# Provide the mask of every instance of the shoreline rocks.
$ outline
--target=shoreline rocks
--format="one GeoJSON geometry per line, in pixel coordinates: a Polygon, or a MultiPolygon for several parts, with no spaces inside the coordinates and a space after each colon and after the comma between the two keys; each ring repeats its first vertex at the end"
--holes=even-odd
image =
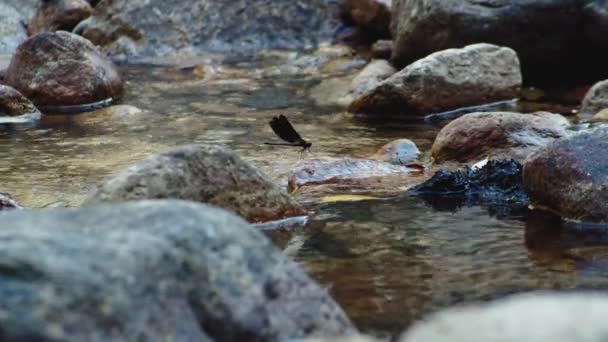
{"type": "Polygon", "coordinates": [[[229,149],[215,145],[188,145],[175,148],[167,152],[152,156],[105,180],[85,201],[85,205],[107,202],[117,202],[147,199],[172,198],[211,204],[234,212],[250,222],[262,222],[280,219],[285,217],[305,215],[306,211],[289,195],[273,183],[264,175],[229,149]]]}
{"type": "Polygon", "coordinates": [[[85,37],[116,58],[127,59],[139,59],[153,57],[164,57],[174,55],[195,55],[201,52],[219,52],[246,53],[263,49],[311,48],[323,41],[330,41],[338,25],[339,3],[333,0],[312,0],[304,3],[290,0],[218,1],[205,0],[201,1],[179,0],[170,3],[162,0],[118,0],[100,2],[95,8],[95,12],[91,18],[79,25],[78,31],[85,37]]]}
{"type": "Polygon", "coordinates": [[[569,134],[566,129],[569,125],[568,120],[561,115],[545,112],[539,112],[528,114],[509,112],[481,112],[468,114],[452,121],[441,130],[434,141],[431,151],[431,155],[435,163],[450,161],[463,162],[475,162],[488,156],[492,159],[512,158],[518,161],[522,162],[528,155],[556,139],[565,137],[569,134]]]}
{"type": "Polygon", "coordinates": [[[0,257],[3,261],[0,273],[0,324],[4,340],[85,341],[137,341],[141,340],[206,341],[284,341],[310,337],[355,334],[356,330],[342,310],[321,287],[316,284],[261,233],[241,219],[223,210],[204,205],[181,201],[142,201],[75,209],[51,209],[0,213],[4,225],[0,232],[0,257]]]}
{"type": "Polygon", "coordinates": [[[461,49],[450,49],[434,53],[412,64],[376,85],[376,87],[353,101],[349,107],[349,112],[366,114],[406,116],[423,115],[470,106],[510,99],[518,97],[522,82],[522,78],[516,53],[508,48],[482,43],[467,46],[461,49]]]}
{"type": "Polygon", "coordinates": [[[115,66],[90,42],[83,38],[68,32],[59,31],[55,33],[46,32],[38,34],[30,38],[20,45],[12,59],[6,73],[5,83],[17,89],[37,106],[54,105],[77,105],[93,103],[110,98],[120,97],[124,89],[124,84],[115,66]]]}
{"type": "Polygon", "coordinates": [[[395,41],[392,62],[398,66],[405,66],[429,54],[449,48],[455,48],[479,42],[484,42],[509,47],[517,51],[527,83],[539,83],[551,85],[568,82],[583,78],[597,79],[608,74],[604,67],[607,56],[605,35],[608,19],[605,13],[605,5],[600,1],[552,0],[540,1],[518,0],[513,1],[493,0],[471,0],[455,1],[433,0],[393,0],[391,34],[395,41]]]}

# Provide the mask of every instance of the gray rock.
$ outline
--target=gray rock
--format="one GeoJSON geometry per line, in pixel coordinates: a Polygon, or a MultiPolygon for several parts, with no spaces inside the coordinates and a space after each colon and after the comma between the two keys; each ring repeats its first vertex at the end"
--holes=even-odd
{"type": "Polygon", "coordinates": [[[271,48],[292,48],[311,47],[322,41],[328,41],[339,22],[335,15],[340,10],[336,0],[317,0],[303,1],[281,0],[256,0],[250,1],[206,0],[202,1],[180,0],[169,2],[161,0],[118,0],[101,2],[96,6],[94,16],[78,27],[78,32],[113,55],[127,58],[152,57],[212,51],[230,51],[241,52],[254,49],[271,48]]]}
{"type": "Polygon", "coordinates": [[[427,114],[518,97],[522,81],[517,54],[511,49],[488,44],[476,44],[459,49],[450,49],[433,54],[412,64],[380,83],[373,89],[355,100],[349,108],[349,112],[381,115],[386,114],[402,116],[427,114]]]}
{"type": "Polygon", "coordinates": [[[355,332],[348,319],[334,301],[294,263],[290,261],[259,232],[235,216],[225,211],[194,203],[179,201],[144,201],[77,209],[49,209],[37,211],[11,211],[0,214],[4,225],[0,232],[0,325],[4,341],[279,341],[316,336],[333,336],[355,332]]]}
{"type": "Polygon", "coordinates": [[[346,12],[356,25],[363,27],[378,35],[387,37],[389,34],[391,18],[391,12],[392,0],[345,0],[344,5],[346,12]]]}
{"type": "Polygon", "coordinates": [[[373,89],[382,81],[396,73],[396,69],[386,60],[372,60],[353,80],[351,84],[350,94],[355,97],[358,97],[373,89]]]}
{"type": "Polygon", "coordinates": [[[88,104],[119,96],[123,93],[124,84],[115,66],[90,42],[83,38],[68,32],[60,31],[54,33],[44,32],[31,37],[20,45],[12,59],[6,73],[5,83],[18,90],[40,108],[44,106],[65,105],[79,105],[88,104]]]}
{"type": "Polygon", "coordinates": [[[34,15],[41,0],[2,0],[3,4],[13,7],[19,14],[25,24],[29,23],[30,20],[34,15]]]}
{"type": "Polygon", "coordinates": [[[593,130],[579,133],[567,138],[558,140],[532,154],[525,162],[523,172],[523,179],[525,188],[533,205],[553,211],[568,219],[595,222],[608,222],[608,159],[605,152],[608,147],[608,128],[602,127],[593,130]]]}
{"type": "Polygon", "coordinates": [[[190,146],[178,147],[165,153],[149,157],[105,181],[85,202],[86,204],[147,199],[172,198],[207,203],[231,210],[251,222],[269,221],[291,216],[305,215],[305,211],[291,196],[274,184],[264,175],[227,148],[212,145],[190,146]]]}
{"type": "Polygon", "coordinates": [[[579,78],[584,71],[597,79],[598,70],[603,70],[607,54],[588,38],[587,31],[597,36],[606,44],[601,28],[591,16],[596,12],[589,8],[585,14],[585,6],[596,3],[599,8],[605,7],[604,0],[468,0],[456,1],[434,0],[394,0],[393,5],[392,33],[394,41],[393,62],[399,66],[405,66],[433,52],[480,42],[484,42],[512,48],[518,53],[527,82],[535,81],[567,80],[573,76],[579,78]]]}
{"type": "Polygon", "coordinates": [[[484,304],[453,308],[438,313],[415,325],[401,337],[400,342],[512,342],[516,341],[537,342],[604,342],[608,333],[608,328],[604,322],[608,309],[608,296],[601,293],[544,293],[540,292],[513,296],[484,304]]]}
{"type": "Polygon", "coordinates": [[[580,111],[582,114],[593,115],[604,109],[608,108],[608,80],[604,80],[595,84],[587,93],[583,101],[581,110],[580,111]]]}
{"type": "Polygon", "coordinates": [[[408,139],[397,139],[386,144],[379,149],[375,154],[370,157],[371,159],[383,161],[394,164],[401,165],[406,165],[416,161],[421,152],[420,152],[415,143],[408,139]]]}
{"type": "Polygon", "coordinates": [[[17,48],[27,37],[27,33],[24,20],[22,16],[15,8],[8,4],[4,3],[0,3],[0,54],[12,54],[17,48]]]}
{"type": "Polygon", "coordinates": [[[475,162],[488,156],[492,159],[515,159],[521,162],[533,152],[559,138],[565,137],[569,134],[566,129],[569,125],[568,120],[561,115],[544,112],[538,112],[530,114],[525,114],[509,112],[485,112],[467,114],[451,122],[440,130],[434,142],[430,153],[437,164],[446,161],[469,162],[475,162]]]}

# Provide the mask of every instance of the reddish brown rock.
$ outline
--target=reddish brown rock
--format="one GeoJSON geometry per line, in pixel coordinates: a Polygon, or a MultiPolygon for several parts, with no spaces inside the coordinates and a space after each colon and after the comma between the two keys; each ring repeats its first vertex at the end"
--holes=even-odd
{"type": "Polygon", "coordinates": [[[38,106],[45,105],[78,105],[96,102],[109,98],[120,96],[123,90],[123,83],[113,63],[103,55],[99,51],[94,45],[84,38],[67,32],[60,31],[55,33],[40,33],[30,38],[20,45],[12,59],[7,71],[5,83],[17,89],[38,106]]]}
{"type": "Polygon", "coordinates": [[[391,19],[391,8],[392,0],[345,0],[345,8],[350,18],[359,26],[369,29],[382,36],[388,36],[391,19]]]}
{"type": "Polygon", "coordinates": [[[524,114],[509,112],[486,112],[467,114],[451,122],[440,131],[432,147],[431,153],[436,163],[448,161],[467,162],[477,161],[488,156],[493,159],[512,158],[521,162],[530,154],[554,140],[568,135],[566,128],[570,123],[563,116],[546,112],[540,112],[529,114],[524,114]]]}
{"type": "Polygon", "coordinates": [[[558,140],[532,154],[525,162],[523,170],[523,180],[525,188],[533,205],[558,213],[565,218],[584,221],[599,222],[608,222],[608,158],[606,154],[608,147],[608,128],[601,127],[591,131],[578,133],[567,138],[558,140]]]}
{"type": "Polygon", "coordinates": [[[34,35],[41,32],[52,32],[60,30],[66,31],[70,31],[81,21],[91,16],[93,10],[90,4],[84,0],[47,0],[42,1],[34,17],[28,25],[28,35],[34,35]]]}

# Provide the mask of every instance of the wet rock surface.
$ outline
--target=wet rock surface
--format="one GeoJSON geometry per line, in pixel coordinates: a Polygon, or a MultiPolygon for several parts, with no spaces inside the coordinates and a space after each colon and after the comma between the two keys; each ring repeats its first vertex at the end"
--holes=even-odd
{"type": "Polygon", "coordinates": [[[533,205],[552,211],[568,219],[595,222],[608,222],[608,159],[605,154],[608,144],[608,128],[600,127],[587,132],[582,132],[567,138],[558,140],[532,154],[525,162],[523,174],[524,185],[533,205]]]}
{"type": "Polygon", "coordinates": [[[8,54],[13,53],[22,42],[27,38],[26,23],[21,14],[17,10],[17,9],[9,4],[4,3],[0,3],[0,54],[8,54]]]}
{"type": "Polygon", "coordinates": [[[468,162],[477,161],[488,156],[493,159],[508,158],[513,158],[521,162],[531,153],[557,139],[565,137],[569,134],[566,129],[569,125],[568,120],[561,115],[544,112],[525,114],[510,112],[486,112],[467,114],[451,122],[441,129],[432,146],[431,154],[436,164],[447,161],[468,162]]]}
{"type": "Polygon", "coordinates": [[[603,293],[575,293],[569,294],[544,292],[513,296],[484,304],[459,307],[442,311],[415,325],[401,337],[400,342],[421,342],[425,341],[446,342],[524,341],[537,342],[555,342],[578,341],[599,342],[605,340],[608,330],[603,322],[608,308],[608,299],[603,293]]]}
{"type": "Polygon", "coordinates": [[[483,166],[479,168],[472,168],[468,166],[463,170],[455,171],[440,170],[435,173],[432,178],[410,189],[408,193],[423,198],[426,203],[440,210],[453,210],[465,206],[469,207],[475,205],[489,206],[496,211],[496,205],[511,206],[513,210],[523,211],[528,204],[528,198],[523,189],[522,176],[522,165],[514,160],[490,160],[483,166]]]}
{"type": "Polygon", "coordinates": [[[324,184],[348,184],[353,181],[371,178],[395,176],[408,176],[419,171],[419,170],[376,160],[352,158],[348,157],[341,158],[329,157],[322,157],[304,160],[295,165],[288,177],[288,188],[292,191],[304,186],[324,184]]]}
{"type": "Polygon", "coordinates": [[[60,30],[65,31],[71,31],[81,21],[87,18],[92,14],[93,10],[90,4],[84,0],[47,0],[42,1],[34,17],[28,25],[28,31],[29,35],[34,35],[41,32],[52,32],[60,30]]]}
{"type": "Polygon", "coordinates": [[[94,15],[78,29],[83,35],[116,57],[140,57],[163,56],[175,54],[190,54],[197,51],[230,51],[242,53],[248,50],[267,48],[294,48],[311,47],[321,41],[328,41],[338,25],[337,15],[339,11],[338,1],[328,0],[316,0],[304,2],[259,0],[251,1],[201,1],[181,0],[171,3],[160,0],[147,1],[143,0],[103,1],[96,6],[94,15]]]}
{"type": "Polygon", "coordinates": [[[608,108],[608,80],[604,80],[595,84],[592,88],[588,91],[583,100],[582,107],[580,111],[583,115],[592,115],[596,114],[602,110],[608,108]]]}
{"type": "Polygon", "coordinates": [[[40,114],[36,107],[26,98],[18,91],[11,87],[4,85],[0,84],[0,116],[17,116],[31,114],[40,114]]]}
{"type": "Polygon", "coordinates": [[[424,115],[442,111],[514,98],[518,97],[522,81],[517,54],[511,49],[488,44],[476,44],[459,49],[449,49],[435,53],[413,63],[387,79],[381,82],[373,89],[355,100],[349,107],[349,112],[366,114],[403,116],[414,115],[424,115]]]}
{"type": "Polygon", "coordinates": [[[487,0],[445,1],[441,0],[394,0],[393,7],[392,35],[395,41],[393,60],[397,66],[405,66],[433,52],[479,42],[485,42],[513,48],[519,55],[527,82],[543,82],[549,84],[553,81],[580,78],[583,73],[597,79],[598,71],[604,63],[606,55],[590,37],[601,35],[602,26],[596,21],[598,11],[591,8],[585,10],[585,6],[595,6],[600,9],[604,6],[601,1],[553,0],[538,1],[520,0],[515,1],[487,0]]]}
{"type": "Polygon", "coordinates": [[[397,139],[386,144],[379,149],[375,154],[370,157],[370,159],[378,160],[399,165],[406,165],[415,162],[421,153],[415,143],[408,139],[397,139]]]}
{"type": "Polygon", "coordinates": [[[390,35],[391,10],[392,0],[345,0],[344,4],[345,10],[353,22],[357,25],[367,29],[375,34],[386,37],[390,35]]]}
{"type": "Polygon", "coordinates": [[[56,105],[79,105],[97,102],[106,99],[122,95],[124,84],[115,66],[88,41],[79,36],[66,32],[60,31],[55,33],[39,33],[21,44],[12,59],[6,74],[5,83],[17,89],[37,106],[56,105]]]}
{"type": "Polygon", "coordinates": [[[334,301],[294,263],[290,261],[258,231],[239,218],[223,210],[191,202],[175,201],[143,201],[139,202],[78,209],[60,209],[33,211],[10,211],[2,214],[3,228],[0,232],[0,256],[3,261],[0,273],[0,323],[3,339],[10,341],[124,341],[147,340],[203,341],[281,341],[316,336],[334,336],[355,333],[348,319],[334,301]]]}
{"type": "Polygon", "coordinates": [[[234,212],[251,222],[268,221],[290,216],[305,215],[305,211],[292,197],[275,185],[264,175],[227,148],[214,145],[189,145],[176,148],[168,152],[149,157],[107,180],[87,199],[86,203],[113,202],[147,199],[172,198],[211,204],[234,212]]]}

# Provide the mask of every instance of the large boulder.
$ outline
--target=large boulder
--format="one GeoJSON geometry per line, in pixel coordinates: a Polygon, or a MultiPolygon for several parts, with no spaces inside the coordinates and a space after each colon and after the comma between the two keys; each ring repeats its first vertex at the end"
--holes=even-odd
{"type": "Polygon", "coordinates": [[[528,158],[524,165],[523,175],[524,185],[533,205],[553,211],[568,219],[597,222],[608,222],[608,159],[605,154],[608,147],[608,128],[600,127],[591,131],[578,133],[568,138],[558,140],[539,150],[528,158]]]}
{"type": "Polygon", "coordinates": [[[51,209],[36,211],[11,211],[0,214],[3,224],[0,234],[0,324],[3,341],[282,341],[317,336],[331,336],[355,333],[354,329],[343,312],[321,287],[317,285],[294,263],[289,260],[261,233],[237,217],[225,211],[196,203],[179,201],[143,201],[131,203],[75,209],[51,209]]]}
{"type": "Polygon", "coordinates": [[[322,157],[303,160],[296,164],[290,172],[288,178],[288,187],[290,191],[294,191],[303,186],[330,184],[340,184],[344,187],[373,179],[396,177],[409,177],[414,174],[418,174],[420,169],[390,163],[376,160],[345,157],[340,158],[332,157],[322,157]]]}
{"type": "Polygon", "coordinates": [[[232,211],[251,222],[275,220],[288,216],[296,216],[305,214],[305,210],[290,196],[273,183],[264,175],[227,148],[213,145],[189,145],[176,148],[168,152],[152,156],[108,179],[86,200],[86,204],[147,199],[174,198],[212,204],[232,211]]]}
{"type": "Polygon", "coordinates": [[[13,7],[9,4],[4,3],[0,3],[0,54],[12,54],[17,48],[27,37],[25,22],[21,14],[13,7]]]}
{"type": "Polygon", "coordinates": [[[358,98],[350,106],[348,111],[356,113],[401,115],[424,115],[463,107],[483,104],[518,97],[522,81],[517,54],[511,49],[488,44],[476,44],[459,49],[450,49],[432,54],[412,64],[380,83],[374,88],[358,98]]]}
{"type": "Polygon", "coordinates": [[[321,41],[329,40],[339,23],[337,16],[340,6],[337,0],[313,0],[307,1],[277,0],[205,0],[201,1],[179,0],[170,2],[162,0],[119,0],[115,1],[102,1],[96,6],[94,15],[75,30],[114,56],[127,57],[153,57],[183,54],[187,52],[228,51],[242,52],[254,49],[271,48],[293,48],[310,47],[321,41]]]}
{"type": "Polygon", "coordinates": [[[567,342],[574,341],[597,342],[605,341],[608,334],[608,328],[604,323],[606,314],[608,314],[608,296],[601,293],[530,293],[510,297],[492,302],[449,309],[433,315],[426,320],[416,324],[401,337],[400,342],[508,342],[518,341],[537,342],[567,342]]]}
{"type": "Polygon", "coordinates": [[[41,3],[36,14],[29,23],[28,28],[28,34],[33,35],[42,32],[52,32],[60,30],[65,31],[70,31],[81,21],[87,18],[92,14],[93,10],[90,4],[84,0],[46,0],[41,3]]]}
{"type": "Polygon", "coordinates": [[[382,36],[389,36],[391,17],[391,12],[392,0],[344,0],[344,7],[347,14],[355,24],[368,30],[368,33],[373,33],[382,36]]]}
{"type": "Polygon", "coordinates": [[[394,0],[393,5],[392,35],[395,42],[392,60],[399,66],[405,66],[433,52],[479,42],[485,42],[513,48],[519,55],[527,82],[565,80],[588,73],[596,78],[598,74],[606,74],[605,61],[607,56],[605,35],[601,35],[600,25],[596,24],[601,18],[604,24],[608,23],[605,17],[599,16],[601,12],[587,6],[594,4],[601,9],[603,0],[475,0],[452,1],[438,0],[394,0]],[[589,36],[588,32],[600,38],[604,49],[600,49],[589,36]]]}
{"type": "Polygon", "coordinates": [[[489,156],[492,159],[507,159],[512,158],[522,162],[528,155],[558,138],[567,137],[569,121],[561,115],[544,112],[525,114],[509,112],[482,112],[467,114],[451,122],[440,130],[432,146],[431,153],[435,163],[453,161],[466,163],[479,160],[489,156]]]}
{"type": "Polygon", "coordinates": [[[596,114],[602,110],[608,108],[608,80],[604,80],[595,84],[587,93],[584,98],[580,112],[586,115],[592,115],[596,114]]]}
{"type": "Polygon", "coordinates": [[[17,89],[32,101],[36,106],[57,105],[78,105],[96,102],[121,95],[123,91],[123,83],[115,66],[90,42],[79,36],[66,32],[61,31],[54,33],[44,32],[30,38],[20,45],[12,59],[6,73],[5,83],[17,89]]]}

